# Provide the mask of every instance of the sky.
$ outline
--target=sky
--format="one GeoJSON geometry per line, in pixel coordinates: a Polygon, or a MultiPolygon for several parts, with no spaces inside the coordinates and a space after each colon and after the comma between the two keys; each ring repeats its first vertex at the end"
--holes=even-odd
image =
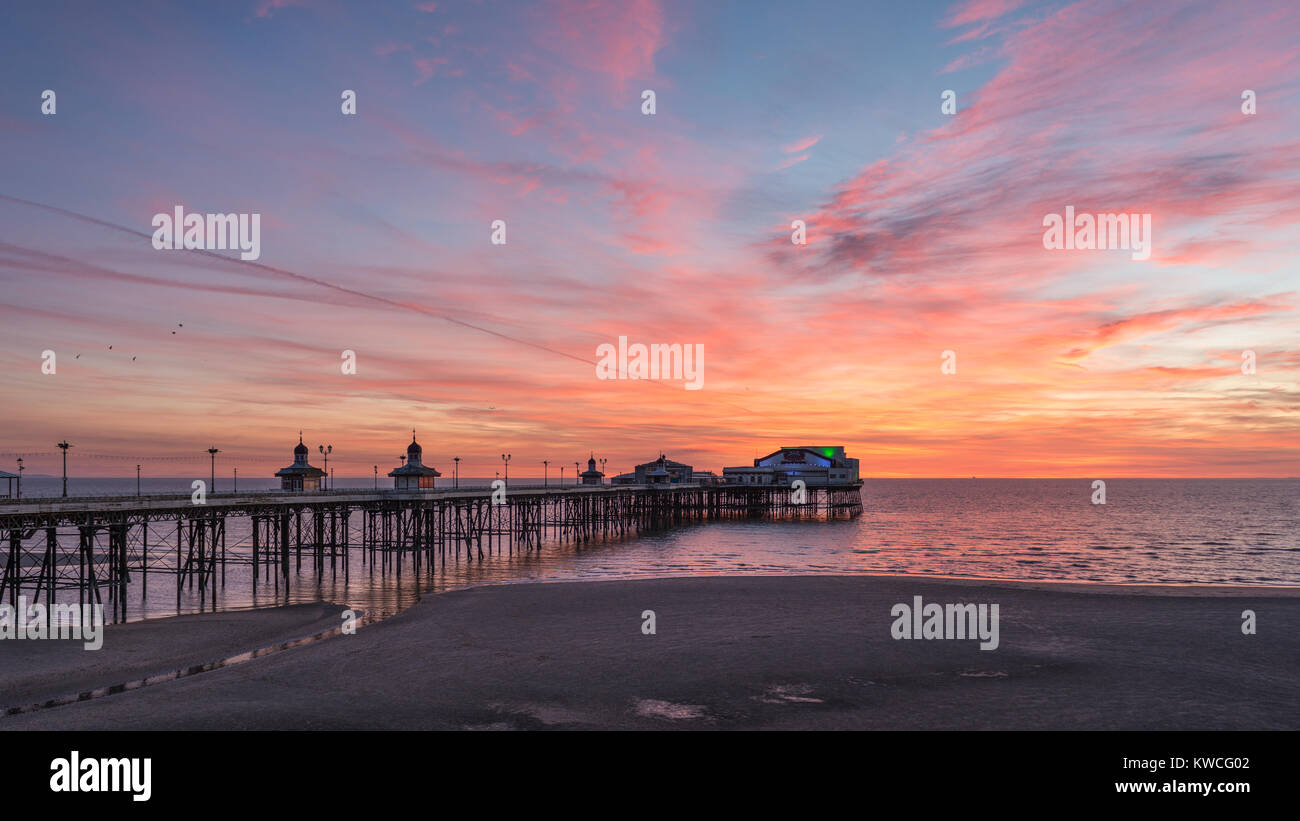
{"type": "Polygon", "coordinates": [[[58,474],[57,441],[74,443],[69,470],[79,475],[207,475],[209,445],[246,477],[289,465],[296,441],[334,446],[329,465],[342,477],[393,469],[415,429],[428,465],[488,476],[509,452],[511,476],[537,476],[596,454],[613,474],[663,454],[705,470],[745,464],[782,446],[843,445],[868,477],[1300,476],[1300,6],[1294,3],[1023,2],[1016,0],[941,2],[373,2],[235,0],[223,4],[13,2],[0,42],[0,469],[58,474]],[[260,213],[260,256],[153,248],[153,217],[179,206],[189,213],[260,213]],[[1044,217],[1077,212],[1152,215],[1151,253],[1045,248],[1044,217]],[[673,380],[598,379],[598,346],[628,342],[704,346],[701,389],[673,380]],[[343,90],[356,92],[356,114],[342,113],[343,90]],[[492,243],[494,220],[506,223],[505,244],[492,243]],[[41,112],[45,89],[56,92],[54,114],[41,112]],[[343,351],[355,353],[356,373],[343,373],[343,351]]]}

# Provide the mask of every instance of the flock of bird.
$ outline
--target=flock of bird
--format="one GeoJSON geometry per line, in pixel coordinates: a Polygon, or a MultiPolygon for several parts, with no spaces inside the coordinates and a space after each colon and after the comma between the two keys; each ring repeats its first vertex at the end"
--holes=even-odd
{"type": "MultiPolygon", "coordinates": [[[[131,361],[136,361],[138,355],[134,355],[131,357],[131,361]]],[[[79,359],[81,355],[80,352],[74,356],[74,359],[79,359]]],[[[107,347],[108,350],[113,350],[113,345],[109,344],[107,347]]],[[[177,330],[172,330],[171,332],[172,336],[177,334],[177,330]]],[[[183,328],[183,323],[178,323],[177,327],[183,328]]]]}

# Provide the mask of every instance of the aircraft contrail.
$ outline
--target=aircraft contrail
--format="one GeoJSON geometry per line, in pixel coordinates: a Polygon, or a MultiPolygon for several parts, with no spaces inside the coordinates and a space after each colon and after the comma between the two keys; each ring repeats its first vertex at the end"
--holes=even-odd
{"type": "MultiPolygon", "coordinates": [[[[225,255],[206,249],[178,249],[193,253],[200,254],[232,264],[248,267],[284,278],[300,281],[398,309],[405,310],[440,319],[459,326],[595,367],[598,362],[568,352],[496,331],[414,304],[401,302],[367,293],[278,267],[225,255]]],[[[0,200],[35,208],[147,240],[152,241],[152,234],[140,231],[63,208],[0,193],[0,200]]],[[[662,389],[676,390],[672,384],[655,380],[636,380],[646,382],[662,389]]],[[[724,401],[725,405],[748,415],[750,410],[724,401]]]]}
{"type": "MultiPolygon", "coordinates": [[[[453,324],[590,365],[595,366],[597,362],[570,353],[496,331],[413,304],[405,303],[367,293],[278,267],[228,256],[205,249],[180,249],[190,252],[204,255],[231,263],[271,273],[281,277],[297,280],[396,308],[412,311],[428,316],[441,319],[453,324]]],[[[0,200],[36,208],[148,240],[153,240],[151,234],[59,207],[1,194],[0,200]]]]}

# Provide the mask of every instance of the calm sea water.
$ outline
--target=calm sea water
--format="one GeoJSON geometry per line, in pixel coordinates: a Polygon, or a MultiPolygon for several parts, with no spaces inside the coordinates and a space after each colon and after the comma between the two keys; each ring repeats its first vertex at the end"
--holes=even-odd
{"type": "MultiPolygon", "coordinates": [[[[286,591],[261,582],[254,595],[250,568],[231,566],[217,598],[217,609],[237,609],[322,600],[351,605],[383,617],[411,605],[424,593],[484,584],[725,574],[900,573],[1005,579],[1121,583],[1300,584],[1300,480],[1120,479],[1107,481],[1107,505],[1091,505],[1091,480],[935,479],[867,479],[862,490],[865,513],[856,520],[831,522],[738,522],[691,526],[628,539],[582,545],[548,543],[540,553],[491,556],[482,561],[450,560],[416,573],[408,562],[400,574],[363,566],[357,551],[346,580],[341,569],[315,577],[307,560],[286,591]]],[[[130,620],[178,613],[174,577],[152,574],[142,602],[140,581],[133,582],[128,612],[130,620]]],[[[71,495],[135,493],[133,479],[70,480],[71,495]]],[[[227,552],[247,552],[251,543],[246,522],[231,519],[227,535],[227,552]]],[[[144,480],[142,492],[188,492],[189,479],[144,480]]],[[[58,495],[59,479],[25,479],[24,495],[58,495]]],[[[179,612],[198,612],[197,593],[183,592],[179,612]]],[[[240,490],[271,489],[275,480],[240,481],[240,490]]],[[[338,487],[370,487],[371,481],[339,479],[338,487]]]]}

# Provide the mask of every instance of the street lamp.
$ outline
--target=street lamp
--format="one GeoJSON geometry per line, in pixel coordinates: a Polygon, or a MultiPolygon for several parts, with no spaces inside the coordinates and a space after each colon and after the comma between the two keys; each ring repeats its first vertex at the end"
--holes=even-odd
{"type": "Polygon", "coordinates": [[[560,484],[561,488],[564,484],[563,474],[565,469],[565,468],[562,464],[561,469],[560,484]]]}
{"type": "Polygon", "coordinates": [[[233,492],[237,494],[237,467],[233,468],[234,478],[234,483],[233,492]]]}
{"type": "Polygon", "coordinates": [[[140,479],[141,465],[137,464],[137,497],[141,496],[141,484],[140,479]]]}
{"type": "Polygon", "coordinates": [[[209,491],[215,495],[215,455],[220,452],[219,450],[214,447],[210,447],[207,452],[210,454],[211,462],[211,469],[209,491]]]}
{"type": "Polygon", "coordinates": [[[501,456],[504,464],[505,476],[505,483],[508,487],[508,464],[511,458],[511,454],[504,454],[504,452],[501,456]]]}
{"type": "Polygon", "coordinates": [[[66,462],[68,449],[72,446],[65,440],[56,445],[62,450],[63,471],[62,490],[62,496],[67,498],[67,475],[66,462]]]}
{"type": "Polygon", "coordinates": [[[458,488],[458,471],[459,461],[462,459],[459,457],[454,457],[455,466],[454,471],[454,488],[458,488]]]}
{"type": "Polygon", "coordinates": [[[547,460],[543,460],[544,468],[544,487],[546,487],[548,482],[547,478],[548,464],[549,464],[547,460]]]}
{"type": "Polygon", "coordinates": [[[373,466],[374,472],[374,487],[377,491],[377,465],[373,466]]]}
{"type": "Polygon", "coordinates": [[[575,461],[575,485],[580,484],[579,466],[579,462],[575,461]]]}
{"type": "Polygon", "coordinates": [[[329,471],[328,466],[328,456],[332,451],[332,445],[318,445],[319,452],[324,455],[324,470],[327,476],[329,471]]]}
{"type": "Polygon", "coordinates": [[[21,483],[22,473],[24,469],[23,460],[20,456],[17,459],[18,471],[17,498],[21,499],[21,483]]]}
{"type": "MultiPolygon", "coordinates": [[[[605,467],[607,460],[606,458],[602,458],[598,461],[600,462],[601,470],[602,474],[606,473],[605,472],[605,467]]],[[[604,478],[602,475],[601,482],[603,484],[604,482],[604,478]]]]}

